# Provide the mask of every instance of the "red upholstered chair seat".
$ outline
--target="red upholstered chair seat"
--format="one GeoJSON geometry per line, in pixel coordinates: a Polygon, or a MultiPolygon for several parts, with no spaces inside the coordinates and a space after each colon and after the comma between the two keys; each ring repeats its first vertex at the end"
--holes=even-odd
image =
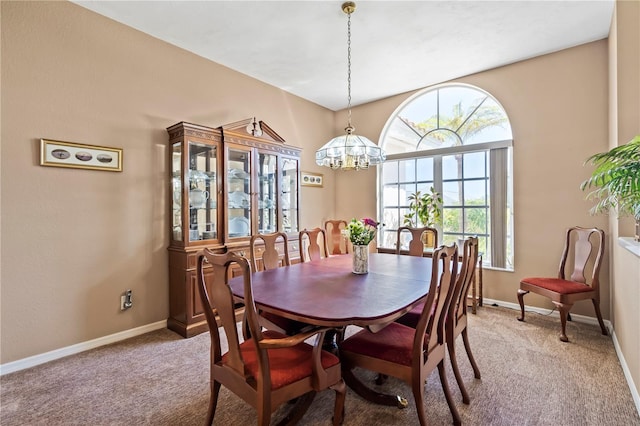
{"type": "Polygon", "coordinates": [[[557,278],[549,278],[531,277],[529,278],[525,278],[520,282],[526,283],[562,294],[570,294],[593,291],[593,288],[587,285],[577,282],[565,280],[557,278]]]}
{"type": "Polygon", "coordinates": [[[395,321],[404,325],[415,328],[420,318],[422,311],[424,307],[424,303],[420,303],[412,308],[411,310],[404,315],[395,321]]]}
{"type": "MultiPolygon", "coordinates": [[[[415,306],[408,312],[404,315],[395,321],[401,324],[414,328],[416,328],[421,314],[424,307],[424,301],[415,306]]],[[[434,308],[431,309],[431,316],[434,312],[434,308]]]]}
{"type": "MultiPolygon", "coordinates": [[[[312,376],[312,354],[313,347],[305,343],[286,348],[273,349],[267,350],[268,354],[271,376],[271,389],[277,389],[295,382],[304,378],[312,376]]],[[[253,338],[245,341],[240,344],[240,348],[247,372],[255,377],[259,377],[259,367],[253,338]]],[[[321,363],[323,368],[326,369],[339,363],[339,359],[334,355],[326,351],[322,351],[321,356],[321,363]]],[[[281,333],[273,331],[264,331],[263,334],[264,338],[274,339],[284,338],[288,336],[281,333]]],[[[228,353],[222,355],[222,364],[227,363],[228,353]]]]}
{"type": "MultiPolygon", "coordinates": [[[[380,331],[373,333],[365,329],[348,338],[340,346],[340,350],[380,359],[394,363],[411,367],[412,359],[413,341],[416,330],[410,327],[395,322],[388,325],[380,331]]],[[[429,338],[425,337],[425,343],[429,338]]]]}

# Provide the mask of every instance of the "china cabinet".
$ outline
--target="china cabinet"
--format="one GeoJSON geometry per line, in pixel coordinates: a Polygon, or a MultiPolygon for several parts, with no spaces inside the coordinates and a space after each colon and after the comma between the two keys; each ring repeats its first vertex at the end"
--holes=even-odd
{"type": "MultiPolygon", "coordinates": [[[[198,251],[205,247],[221,253],[231,250],[250,259],[249,241],[252,234],[282,231],[290,235],[289,252],[293,261],[299,259],[297,236],[299,229],[299,169],[300,149],[289,145],[267,125],[253,120],[246,120],[215,128],[182,122],[169,127],[170,213],[169,277],[170,291],[170,315],[167,327],[188,338],[208,329],[196,287],[196,264],[198,251]]],[[[260,256],[260,248],[255,252],[260,256]]]]}

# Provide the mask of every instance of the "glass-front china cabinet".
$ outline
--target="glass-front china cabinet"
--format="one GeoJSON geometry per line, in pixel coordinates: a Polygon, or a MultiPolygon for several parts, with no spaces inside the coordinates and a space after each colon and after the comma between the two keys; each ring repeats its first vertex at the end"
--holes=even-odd
{"type": "Polygon", "coordinates": [[[169,255],[170,289],[170,315],[167,327],[186,337],[208,330],[196,288],[196,264],[198,251],[205,247],[220,252],[232,251],[250,258],[249,241],[252,234],[282,231],[289,234],[289,252],[294,263],[299,257],[298,243],[299,221],[300,149],[286,144],[284,140],[264,123],[249,119],[216,128],[181,122],[168,128],[170,149],[170,238],[169,255]]]}

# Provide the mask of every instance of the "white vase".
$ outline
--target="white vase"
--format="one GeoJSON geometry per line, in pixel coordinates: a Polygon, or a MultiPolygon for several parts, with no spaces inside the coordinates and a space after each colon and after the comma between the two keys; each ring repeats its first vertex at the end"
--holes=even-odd
{"type": "Polygon", "coordinates": [[[353,265],[352,270],[354,274],[368,274],[369,252],[368,245],[353,245],[353,253],[352,257],[353,261],[353,265]]]}

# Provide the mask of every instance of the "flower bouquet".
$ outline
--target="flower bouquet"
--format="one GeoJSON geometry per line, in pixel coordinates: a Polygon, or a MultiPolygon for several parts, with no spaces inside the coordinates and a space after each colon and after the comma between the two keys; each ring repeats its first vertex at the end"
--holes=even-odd
{"type": "Polygon", "coordinates": [[[357,220],[354,218],[348,223],[344,232],[351,242],[353,246],[353,273],[358,274],[366,274],[368,271],[368,254],[369,252],[368,245],[375,237],[377,228],[379,224],[374,220],[370,218],[364,218],[361,220],[357,220]]]}

